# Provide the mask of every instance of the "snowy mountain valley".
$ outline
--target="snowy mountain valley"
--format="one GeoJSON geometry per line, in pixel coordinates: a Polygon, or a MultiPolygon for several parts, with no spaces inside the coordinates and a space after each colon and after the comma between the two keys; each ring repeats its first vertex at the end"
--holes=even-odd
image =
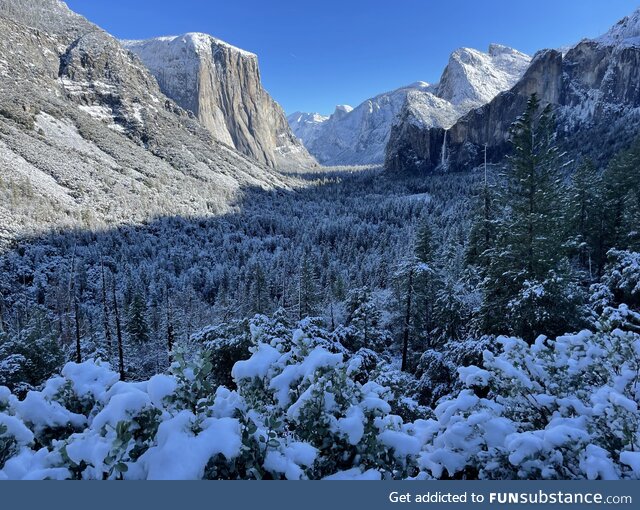
{"type": "Polygon", "coordinates": [[[639,479],[640,471],[640,133],[636,120],[640,106],[640,9],[598,39],[582,41],[567,51],[543,50],[533,57],[493,44],[488,52],[455,50],[438,85],[419,82],[351,107],[340,105],[331,117],[302,113],[286,116],[262,85],[256,56],[210,36],[197,33],[139,41],[119,41],[56,0],[0,0],[0,480],[351,479],[639,479]]]}

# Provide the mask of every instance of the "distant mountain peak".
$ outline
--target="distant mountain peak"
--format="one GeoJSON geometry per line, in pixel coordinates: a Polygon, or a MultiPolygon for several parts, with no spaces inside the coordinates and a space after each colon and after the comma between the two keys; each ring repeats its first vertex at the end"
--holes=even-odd
{"type": "Polygon", "coordinates": [[[341,104],[336,106],[335,111],[337,113],[349,113],[355,109],[351,106],[346,104],[341,104]]]}
{"type": "Polygon", "coordinates": [[[531,58],[527,55],[511,48],[497,44],[491,44],[487,53],[471,48],[459,48],[453,52],[444,71],[437,90],[437,95],[455,105],[476,103],[480,104],[488,102],[500,92],[511,88],[522,75],[529,65],[531,58]]]}
{"type": "Polygon", "coordinates": [[[312,118],[312,114],[291,114],[288,119],[296,136],[302,140],[309,151],[322,163],[327,165],[378,164],[384,161],[386,147],[393,127],[399,120],[420,126],[450,126],[462,115],[472,108],[486,103],[501,91],[509,89],[521,76],[529,65],[530,57],[512,48],[492,43],[488,53],[469,48],[460,48],[453,53],[439,83],[435,84],[418,81],[368,99],[355,108],[344,105],[338,106],[331,117],[312,118]]]}
{"type": "Polygon", "coordinates": [[[122,41],[123,45],[138,56],[155,77],[163,93],[187,110],[191,111],[216,139],[271,167],[283,168],[291,166],[298,168],[314,167],[316,163],[292,132],[281,108],[271,97],[262,85],[257,56],[210,35],[196,32],[192,32],[177,36],[166,36],[136,41],[122,41]]]}
{"type": "MultiPolygon", "coordinates": [[[[554,109],[559,145],[573,157],[588,157],[603,166],[616,151],[632,142],[637,136],[640,119],[638,112],[640,108],[640,70],[638,66],[640,55],[640,9],[616,24],[604,35],[595,39],[584,39],[570,48],[541,50],[537,52],[524,73],[506,93],[499,94],[489,102],[459,118],[453,125],[436,125],[428,120],[430,111],[424,104],[422,110],[406,111],[398,125],[393,128],[387,151],[386,166],[391,171],[427,172],[438,168],[455,169],[471,168],[483,162],[483,149],[487,146],[488,160],[494,163],[501,162],[510,149],[509,128],[525,108],[529,97],[535,93],[542,102],[554,109]],[[421,122],[421,111],[425,120],[421,122]]],[[[484,58],[475,50],[461,49],[453,54],[438,91],[441,97],[450,98],[453,103],[489,92],[491,84],[500,83],[501,74],[519,64],[525,66],[524,60],[517,52],[492,45],[484,58]],[[486,83],[475,79],[475,73],[483,67],[499,79],[486,83]],[[467,65],[474,59],[487,61],[480,66],[467,65]]]]}
{"type": "Polygon", "coordinates": [[[223,47],[242,55],[251,58],[257,58],[256,54],[237,47],[213,36],[205,33],[195,32],[191,32],[180,35],[166,36],[155,37],[151,39],[143,40],[129,40],[121,41],[124,46],[133,47],[144,45],[148,45],[153,42],[164,44],[186,45],[193,49],[198,53],[205,52],[211,52],[212,47],[223,47]]]}

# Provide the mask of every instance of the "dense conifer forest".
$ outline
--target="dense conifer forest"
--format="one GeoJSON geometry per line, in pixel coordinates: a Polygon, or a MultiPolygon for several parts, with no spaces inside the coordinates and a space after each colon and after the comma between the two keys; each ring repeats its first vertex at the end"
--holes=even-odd
{"type": "Polygon", "coordinates": [[[304,185],[290,191],[247,191],[231,213],[215,218],[160,217],[142,226],[99,231],[61,232],[19,241],[2,255],[0,318],[0,407],[0,459],[5,465],[4,476],[14,477],[39,467],[44,477],[117,478],[137,477],[278,478],[360,477],[605,478],[636,477],[640,460],[634,452],[640,323],[639,285],[640,145],[636,143],[599,169],[588,160],[570,160],[555,147],[553,115],[533,96],[511,132],[513,149],[506,163],[469,172],[397,177],[377,168],[335,169],[304,176],[304,185]],[[188,472],[172,471],[162,459],[173,447],[171,441],[184,441],[188,472]],[[112,453],[94,459],[101,443],[112,453]],[[612,425],[600,431],[601,419],[612,425]]]}

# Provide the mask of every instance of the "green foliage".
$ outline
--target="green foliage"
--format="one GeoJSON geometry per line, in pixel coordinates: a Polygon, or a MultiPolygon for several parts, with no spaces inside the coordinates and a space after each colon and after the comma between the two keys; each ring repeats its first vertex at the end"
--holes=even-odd
{"type": "Polygon", "coordinates": [[[18,450],[18,446],[16,440],[12,435],[8,434],[8,430],[6,426],[0,423],[0,470],[4,467],[5,462],[16,454],[18,450]]]}
{"type": "MultiPolygon", "coordinates": [[[[210,381],[213,386],[223,386],[234,389],[235,383],[231,376],[231,369],[236,362],[246,359],[250,356],[249,348],[253,343],[248,320],[233,321],[228,324],[204,329],[193,337],[193,341],[198,344],[205,345],[205,355],[211,365],[210,381]]],[[[178,358],[179,362],[183,362],[185,354],[179,354],[178,358]]]]}
{"type": "Polygon", "coordinates": [[[563,214],[560,197],[563,188],[559,173],[561,165],[554,137],[553,116],[549,105],[540,112],[540,103],[534,94],[529,100],[525,112],[512,127],[512,141],[514,148],[501,201],[504,212],[498,221],[495,246],[489,251],[490,259],[483,283],[484,298],[480,312],[481,330],[491,333],[511,333],[531,341],[539,334],[560,334],[580,327],[583,315],[581,308],[580,290],[575,284],[572,268],[566,261],[561,225],[563,214]]]}
{"type": "Polygon", "coordinates": [[[30,318],[28,324],[18,334],[10,336],[0,331],[0,386],[6,386],[21,393],[36,386],[57,371],[65,359],[65,354],[58,337],[51,329],[51,325],[45,314],[37,308],[30,318]]]}
{"type": "Polygon", "coordinates": [[[147,321],[147,304],[144,297],[140,293],[136,292],[128,308],[126,326],[128,335],[130,340],[138,344],[146,344],[149,340],[149,327],[147,321]]]}

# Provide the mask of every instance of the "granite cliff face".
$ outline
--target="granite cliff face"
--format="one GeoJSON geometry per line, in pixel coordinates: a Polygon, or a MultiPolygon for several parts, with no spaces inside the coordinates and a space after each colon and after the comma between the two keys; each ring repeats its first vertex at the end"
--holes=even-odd
{"type": "Polygon", "coordinates": [[[155,79],[138,58],[122,47],[118,41],[56,0],[0,0],[0,244],[25,233],[80,226],[92,228],[121,223],[139,223],[160,215],[197,216],[224,212],[243,187],[273,188],[287,185],[283,178],[233,149],[216,141],[193,117],[161,92],[155,79]]]}
{"type": "Polygon", "coordinates": [[[509,150],[509,128],[524,109],[528,98],[535,92],[544,104],[552,104],[556,116],[559,143],[569,152],[577,147],[598,161],[605,161],[620,148],[625,147],[637,134],[640,123],[640,40],[637,31],[640,15],[640,11],[621,21],[608,34],[593,40],[583,40],[564,54],[555,50],[544,50],[536,54],[530,66],[523,76],[510,90],[501,93],[487,104],[471,111],[456,122],[448,129],[441,127],[425,127],[400,123],[396,128],[387,148],[386,167],[393,172],[427,172],[435,169],[456,170],[477,166],[484,159],[484,145],[488,144],[488,160],[495,163],[501,160],[509,150]]]}
{"type": "Polygon", "coordinates": [[[191,33],[175,37],[163,37],[142,41],[123,41],[123,45],[138,56],[155,76],[162,91],[182,107],[194,113],[198,119],[213,135],[216,139],[271,167],[288,168],[315,166],[315,162],[298,139],[293,134],[286,120],[283,110],[262,87],[257,55],[232,46],[209,35],[197,33],[191,33]]]}
{"type": "Polygon", "coordinates": [[[517,50],[493,44],[486,53],[468,48],[457,49],[452,55],[438,85],[419,82],[374,97],[347,111],[339,108],[330,118],[317,115],[296,113],[289,117],[289,121],[296,135],[301,138],[308,150],[322,163],[328,165],[379,164],[384,161],[386,148],[390,138],[397,137],[398,133],[392,133],[399,117],[407,121],[407,129],[411,130],[413,125],[448,127],[469,110],[487,102],[500,92],[509,89],[520,77],[529,64],[530,58],[517,50]]]}

